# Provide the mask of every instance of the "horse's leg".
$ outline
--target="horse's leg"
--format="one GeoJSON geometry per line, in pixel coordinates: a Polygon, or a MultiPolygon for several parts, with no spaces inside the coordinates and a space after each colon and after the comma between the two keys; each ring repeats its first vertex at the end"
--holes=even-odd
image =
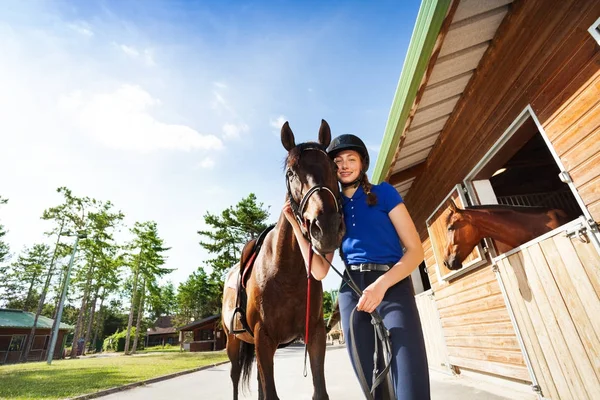
{"type": "Polygon", "coordinates": [[[314,389],[313,400],[327,400],[329,399],[326,388],[324,372],[324,367],[326,347],[326,332],[324,322],[321,318],[320,320],[314,327],[312,332],[309,336],[308,345],[308,350],[310,361],[314,389]]]}
{"type": "Polygon", "coordinates": [[[274,379],[273,362],[274,355],[278,345],[267,335],[262,326],[258,325],[258,327],[255,332],[256,357],[264,398],[266,400],[278,400],[274,379]]]}
{"type": "Polygon", "coordinates": [[[233,385],[233,399],[238,400],[238,395],[239,381],[242,369],[242,364],[240,358],[240,349],[241,341],[232,334],[228,334],[226,348],[227,354],[231,362],[231,366],[230,375],[233,385]]]}
{"type": "Polygon", "coordinates": [[[258,400],[264,400],[264,395],[263,388],[261,380],[260,372],[257,372],[258,390],[258,400]]]}

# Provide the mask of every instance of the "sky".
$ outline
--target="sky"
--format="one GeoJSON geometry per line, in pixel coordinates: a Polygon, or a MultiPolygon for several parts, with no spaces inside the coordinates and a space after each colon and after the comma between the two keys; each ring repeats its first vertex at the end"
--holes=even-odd
{"type": "MultiPolygon", "coordinates": [[[[50,226],[40,219],[43,210],[62,203],[56,188],[66,186],[77,196],[87,196],[112,203],[125,214],[127,227],[138,221],[155,220],[160,234],[170,248],[166,266],[175,270],[165,278],[178,285],[211,256],[200,247],[197,231],[206,228],[203,217],[207,212],[218,213],[252,193],[270,210],[269,223],[278,220],[285,194],[283,163],[286,153],[280,141],[280,127],[288,120],[298,142],[316,140],[321,119],[328,121],[334,136],[352,132],[366,142],[374,166],[418,11],[420,1],[181,1],[63,1],[7,0],[0,9],[0,196],[10,201],[0,208],[0,221],[9,231],[6,238],[14,254],[35,243],[50,242],[43,234],[50,226]]],[[[325,290],[336,289],[341,279],[331,272],[324,280],[325,290]]],[[[344,268],[337,255],[333,265],[344,268]]]]}

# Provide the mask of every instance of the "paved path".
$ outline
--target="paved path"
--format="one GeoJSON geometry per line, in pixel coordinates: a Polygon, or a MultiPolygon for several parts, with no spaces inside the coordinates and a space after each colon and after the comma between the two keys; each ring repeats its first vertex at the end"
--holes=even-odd
{"type": "MultiPolygon", "coordinates": [[[[230,365],[229,363],[201,371],[102,397],[103,400],[171,400],[187,398],[219,400],[232,400],[232,389],[229,374],[230,365]]],[[[304,347],[289,347],[277,351],[275,358],[276,383],[279,396],[283,399],[312,399],[312,381],[310,375],[303,377],[303,367],[304,347]]],[[[526,396],[522,397],[498,388],[488,387],[492,392],[485,391],[480,387],[475,387],[468,381],[433,371],[431,372],[432,400],[501,400],[532,399],[536,397],[526,396]],[[503,397],[497,393],[502,393],[509,397],[503,397]]],[[[364,400],[359,384],[355,378],[344,347],[328,347],[325,372],[328,392],[331,400],[364,400]]],[[[250,393],[240,396],[241,399],[257,399],[256,365],[254,365],[250,388],[250,393]]]]}

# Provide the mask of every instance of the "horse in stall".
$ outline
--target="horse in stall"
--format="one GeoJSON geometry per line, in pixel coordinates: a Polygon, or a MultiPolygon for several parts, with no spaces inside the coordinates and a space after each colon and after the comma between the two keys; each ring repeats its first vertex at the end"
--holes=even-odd
{"type": "Polygon", "coordinates": [[[447,230],[447,245],[444,264],[449,270],[457,270],[462,267],[462,263],[480,241],[484,238],[491,238],[504,245],[501,250],[506,251],[521,245],[568,222],[568,216],[563,210],[540,207],[533,207],[494,205],[471,206],[461,210],[451,199],[450,210],[446,220],[447,230]]]}
{"type": "MultiPolygon", "coordinates": [[[[273,357],[277,348],[290,343],[302,337],[307,346],[314,389],[313,399],[328,399],[324,374],[324,364],[326,345],[326,336],[322,305],[322,283],[311,277],[310,299],[307,298],[307,268],[291,225],[282,212],[275,227],[267,233],[253,264],[246,286],[246,309],[245,316],[246,332],[238,333],[232,331],[236,308],[236,287],[235,282],[241,271],[235,268],[230,272],[224,289],[222,311],[224,329],[227,336],[226,350],[231,363],[231,377],[233,385],[233,398],[238,399],[239,376],[247,387],[254,357],[258,360],[259,399],[278,399],[274,379],[273,357]],[[305,337],[305,325],[308,318],[308,337],[305,337]],[[310,312],[307,318],[307,300],[310,305],[310,312]]],[[[332,253],[339,247],[345,229],[341,212],[339,189],[334,165],[325,151],[331,140],[330,128],[326,121],[322,120],[317,142],[309,142],[296,145],[293,132],[286,121],[281,130],[281,141],[288,154],[285,162],[287,195],[304,235],[320,254],[332,253]]],[[[244,268],[245,262],[243,255],[240,268],[244,268]]]]}

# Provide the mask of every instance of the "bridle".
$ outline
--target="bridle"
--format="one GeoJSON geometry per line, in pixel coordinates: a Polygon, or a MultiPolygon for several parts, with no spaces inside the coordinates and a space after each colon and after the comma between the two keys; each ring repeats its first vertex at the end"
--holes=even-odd
{"type": "MultiPolygon", "coordinates": [[[[299,204],[295,199],[291,193],[289,174],[292,170],[288,167],[286,170],[286,184],[288,196],[293,213],[300,226],[303,231],[304,236],[308,239],[310,234],[308,231],[309,227],[306,227],[302,217],[310,197],[315,193],[323,190],[331,194],[335,201],[336,207],[336,213],[341,214],[341,196],[337,196],[331,189],[324,185],[316,185],[311,187],[303,196],[299,204]]],[[[311,150],[320,151],[329,159],[329,157],[325,151],[315,145],[314,147],[307,147],[301,150],[302,152],[311,150]]]]}

